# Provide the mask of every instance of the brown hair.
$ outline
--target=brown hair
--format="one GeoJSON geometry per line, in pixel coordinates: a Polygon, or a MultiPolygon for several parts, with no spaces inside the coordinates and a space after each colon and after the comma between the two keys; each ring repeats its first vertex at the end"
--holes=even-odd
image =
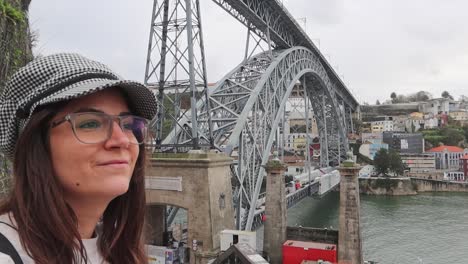
{"type": "MultiPolygon", "coordinates": [[[[0,214],[11,212],[15,220],[22,246],[31,258],[38,264],[60,263],[78,263],[80,258],[87,264],[87,256],[78,231],[78,220],[72,209],[63,198],[63,191],[54,172],[49,147],[49,124],[54,115],[63,103],[37,110],[33,115],[17,141],[14,158],[13,172],[14,176],[14,184],[10,196],[0,207],[0,214]]],[[[144,250],[142,237],[143,233],[145,206],[144,174],[145,162],[145,147],[141,144],[137,161],[127,192],[111,201],[102,216],[102,230],[99,234],[98,247],[104,259],[110,263],[149,263],[144,250]]]]}

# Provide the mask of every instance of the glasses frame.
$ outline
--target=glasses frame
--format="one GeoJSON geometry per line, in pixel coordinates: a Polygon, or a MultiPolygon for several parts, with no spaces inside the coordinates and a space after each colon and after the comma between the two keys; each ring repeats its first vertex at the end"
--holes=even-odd
{"type": "Polygon", "coordinates": [[[112,135],[113,131],[113,125],[109,125],[106,138],[101,141],[91,143],[82,141],[77,135],[75,124],[75,120],[76,116],[87,114],[100,115],[110,119],[109,124],[113,124],[117,119],[117,123],[122,131],[125,135],[124,129],[122,126],[122,119],[130,117],[135,117],[140,119],[145,120],[146,130],[144,136],[143,141],[139,143],[134,143],[129,139],[130,144],[139,145],[144,144],[148,137],[149,133],[149,129],[148,125],[150,122],[149,120],[139,116],[133,115],[110,115],[105,113],[97,112],[79,112],[75,113],[70,113],[61,119],[51,122],[51,128],[54,128],[62,124],[62,123],[69,122],[71,126],[74,135],[77,140],[84,144],[98,144],[106,141],[110,139],[112,135]]]}

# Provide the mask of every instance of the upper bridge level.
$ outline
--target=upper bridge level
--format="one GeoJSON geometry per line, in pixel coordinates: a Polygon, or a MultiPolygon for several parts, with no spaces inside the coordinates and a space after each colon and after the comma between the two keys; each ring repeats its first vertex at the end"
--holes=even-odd
{"type": "Polygon", "coordinates": [[[297,46],[302,46],[307,48],[313,52],[319,59],[335,87],[335,92],[338,98],[345,102],[350,107],[355,111],[359,105],[358,102],[320,51],[284,6],[278,0],[212,0],[230,14],[250,30],[271,45],[276,49],[285,49],[297,46]]]}

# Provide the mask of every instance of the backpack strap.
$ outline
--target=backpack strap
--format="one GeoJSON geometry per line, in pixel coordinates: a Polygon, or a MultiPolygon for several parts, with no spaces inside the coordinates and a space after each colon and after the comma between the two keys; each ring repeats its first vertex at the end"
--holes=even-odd
{"type": "MultiPolygon", "coordinates": [[[[10,256],[13,260],[15,264],[23,264],[23,262],[20,257],[17,251],[8,239],[4,235],[0,233],[0,252],[10,256]]],[[[7,223],[0,221],[0,223],[2,223],[11,227],[15,229],[17,229],[7,223]]]]}

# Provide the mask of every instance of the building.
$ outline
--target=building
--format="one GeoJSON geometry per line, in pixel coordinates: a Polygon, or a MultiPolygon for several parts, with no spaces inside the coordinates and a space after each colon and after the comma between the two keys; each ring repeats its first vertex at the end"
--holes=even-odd
{"type": "Polygon", "coordinates": [[[295,155],[291,155],[293,156],[285,156],[283,157],[283,161],[287,167],[287,171],[286,174],[289,175],[293,176],[298,175],[304,172],[305,162],[305,158],[301,156],[295,155]]]}
{"type": "Polygon", "coordinates": [[[462,125],[464,125],[468,124],[468,111],[463,109],[464,110],[461,110],[450,112],[449,116],[455,121],[461,124],[462,125]]]}
{"type": "Polygon", "coordinates": [[[464,176],[465,176],[465,180],[467,180],[468,178],[468,154],[466,154],[461,158],[460,159],[460,171],[463,172],[464,176]]]}
{"type": "Polygon", "coordinates": [[[450,102],[451,100],[447,98],[435,98],[429,100],[425,102],[420,103],[419,108],[420,112],[427,113],[432,113],[433,115],[442,114],[448,114],[450,111],[450,102]]]}
{"type": "Polygon", "coordinates": [[[392,149],[396,151],[401,154],[416,154],[424,152],[424,141],[422,133],[412,133],[390,132],[383,132],[383,143],[389,144],[389,149],[392,149]]]}
{"type": "Polygon", "coordinates": [[[382,132],[389,131],[393,131],[393,120],[382,120],[380,121],[372,121],[371,124],[371,129],[372,133],[382,132]]]}
{"type": "Polygon", "coordinates": [[[436,171],[436,162],[434,153],[424,153],[420,154],[400,154],[403,163],[405,164],[408,170],[407,175],[411,177],[428,178],[432,179],[434,178],[432,174],[436,171]]]}
{"type": "Polygon", "coordinates": [[[436,160],[436,168],[439,169],[454,171],[458,171],[460,168],[460,159],[468,153],[468,149],[463,149],[459,147],[455,146],[447,146],[443,145],[438,147],[433,148],[427,151],[429,153],[434,153],[436,160]]]}
{"type": "Polygon", "coordinates": [[[287,134],[286,139],[286,143],[285,148],[286,150],[294,152],[299,151],[303,151],[305,148],[307,144],[307,134],[305,133],[290,133],[292,134],[287,134]]]}
{"type": "Polygon", "coordinates": [[[465,181],[466,178],[465,177],[464,173],[459,171],[447,171],[449,172],[444,172],[444,180],[451,181],[456,181],[460,182],[461,181],[465,181]]]}
{"type": "Polygon", "coordinates": [[[361,136],[361,141],[364,142],[369,142],[373,144],[379,144],[383,143],[383,137],[382,133],[362,133],[361,136]]]}
{"type": "Polygon", "coordinates": [[[388,151],[388,144],[382,143],[378,144],[374,144],[369,142],[365,142],[360,146],[359,151],[359,153],[367,157],[372,160],[374,160],[374,158],[377,152],[381,149],[387,149],[388,151]]]}

